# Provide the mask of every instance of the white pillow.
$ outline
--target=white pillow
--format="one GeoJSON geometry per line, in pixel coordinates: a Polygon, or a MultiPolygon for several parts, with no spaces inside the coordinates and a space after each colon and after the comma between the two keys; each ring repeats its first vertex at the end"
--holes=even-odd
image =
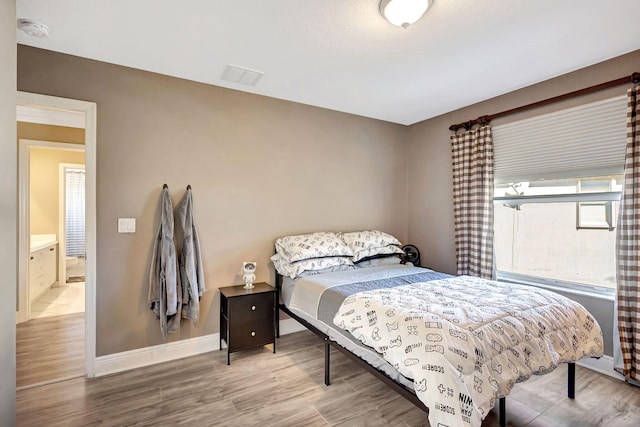
{"type": "Polygon", "coordinates": [[[276,240],[276,251],[288,262],[294,262],[313,258],[334,257],[345,256],[350,257],[354,253],[336,233],[328,232],[319,232],[310,234],[283,237],[276,240]]]}
{"type": "Polygon", "coordinates": [[[341,237],[353,252],[353,261],[356,262],[364,258],[380,254],[403,254],[404,252],[398,247],[402,244],[395,237],[383,232],[375,230],[363,231],[358,232],[342,233],[341,237]]]}
{"type": "Polygon", "coordinates": [[[374,247],[357,252],[352,258],[355,263],[359,262],[360,260],[378,255],[393,254],[397,254],[401,255],[405,253],[400,247],[393,245],[382,247],[374,247]]]}
{"type": "Polygon", "coordinates": [[[339,265],[337,266],[333,266],[318,270],[308,270],[303,272],[299,274],[298,278],[310,276],[314,275],[327,273],[339,271],[351,270],[357,267],[353,265],[339,265]]]}
{"type": "Polygon", "coordinates": [[[279,254],[275,254],[271,258],[278,273],[284,276],[288,276],[294,279],[298,277],[305,272],[323,270],[333,267],[342,266],[349,267],[354,265],[350,258],[345,256],[341,257],[326,257],[309,259],[293,262],[287,262],[287,260],[279,254]]]}
{"type": "Polygon", "coordinates": [[[400,256],[396,255],[389,256],[385,256],[378,258],[374,258],[362,260],[354,265],[359,268],[374,267],[388,265],[396,265],[402,262],[400,256]]]}

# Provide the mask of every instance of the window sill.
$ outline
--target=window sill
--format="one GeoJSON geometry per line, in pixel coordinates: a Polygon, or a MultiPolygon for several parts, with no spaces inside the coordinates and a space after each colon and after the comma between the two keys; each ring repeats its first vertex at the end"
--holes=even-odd
{"type": "Polygon", "coordinates": [[[615,300],[616,290],[607,288],[599,288],[592,286],[571,283],[565,282],[561,285],[546,283],[542,279],[538,280],[534,277],[501,272],[497,272],[497,281],[533,286],[557,292],[561,292],[593,298],[612,302],[615,300]]]}

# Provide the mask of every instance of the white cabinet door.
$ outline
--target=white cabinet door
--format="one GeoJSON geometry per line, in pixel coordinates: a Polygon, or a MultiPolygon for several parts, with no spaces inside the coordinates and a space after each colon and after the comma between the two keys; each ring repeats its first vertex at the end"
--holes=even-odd
{"type": "Polygon", "coordinates": [[[56,280],[57,254],[57,244],[53,244],[30,254],[29,269],[29,284],[30,302],[34,301],[44,293],[56,280]]]}

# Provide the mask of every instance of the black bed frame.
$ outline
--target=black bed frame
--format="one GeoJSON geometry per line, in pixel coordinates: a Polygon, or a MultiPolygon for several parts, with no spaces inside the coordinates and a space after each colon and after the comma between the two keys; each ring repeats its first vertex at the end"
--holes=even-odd
{"type": "MultiPolygon", "coordinates": [[[[417,396],[414,390],[403,385],[395,381],[391,378],[383,371],[371,366],[367,362],[332,340],[324,333],[317,328],[288,309],[280,300],[280,295],[283,277],[276,272],[276,276],[277,304],[279,310],[276,315],[278,319],[280,310],[300,323],[323,340],[325,348],[325,376],[324,381],[326,386],[330,386],[330,352],[331,346],[338,350],[363,367],[369,372],[408,400],[422,410],[428,414],[429,410],[417,396]]],[[[568,366],[568,398],[575,399],[575,363],[569,361],[568,366]]],[[[506,398],[502,396],[499,400],[499,423],[502,427],[506,426],[506,398]]],[[[280,337],[279,322],[276,322],[276,334],[278,338],[280,337]]]]}

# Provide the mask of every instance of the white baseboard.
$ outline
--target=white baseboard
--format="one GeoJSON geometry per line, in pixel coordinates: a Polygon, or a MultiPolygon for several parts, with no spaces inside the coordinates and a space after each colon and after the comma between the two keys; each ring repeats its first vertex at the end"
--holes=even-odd
{"type": "Polygon", "coordinates": [[[97,377],[133,369],[195,355],[212,351],[219,350],[219,334],[212,334],[204,336],[186,339],[159,345],[132,350],[104,356],[100,356],[96,358],[95,369],[95,376],[97,377]]]}
{"type": "MultiPolygon", "coordinates": [[[[95,365],[95,376],[97,377],[120,372],[200,354],[213,351],[220,349],[219,333],[209,335],[181,340],[164,344],[132,350],[104,356],[97,357],[95,365]]],[[[307,329],[292,318],[280,320],[280,335],[285,335],[307,329]]]]}
{"type": "Polygon", "coordinates": [[[575,364],[609,376],[619,380],[624,381],[624,376],[614,370],[614,361],[612,356],[605,355],[598,359],[592,358],[588,358],[580,360],[575,364]]]}

